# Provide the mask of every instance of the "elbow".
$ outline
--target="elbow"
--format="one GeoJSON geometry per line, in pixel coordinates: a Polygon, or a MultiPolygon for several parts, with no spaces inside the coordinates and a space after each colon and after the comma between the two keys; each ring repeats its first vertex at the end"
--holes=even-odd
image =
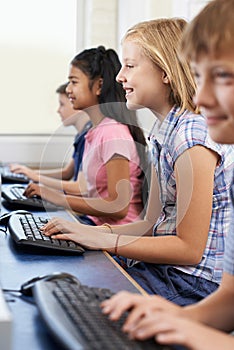
{"type": "Polygon", "coordinates": [[[191,251],[191,249],[187,259],[187,264],[190,265],[197,265],[201,262],[203,255],[203,251],[191,251]]]}

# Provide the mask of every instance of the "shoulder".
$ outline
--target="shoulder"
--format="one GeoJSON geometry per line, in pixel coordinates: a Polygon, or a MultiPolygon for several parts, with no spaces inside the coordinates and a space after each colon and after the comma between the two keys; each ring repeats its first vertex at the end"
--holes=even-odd
{"type": "Polygon", "coordinates": [[[100,131],[100,132],[105,138],[126,139],[132,139],[132,137],[128,128],[128,126],[117,121],[114,119],[105,117],[99,127],[100,131]]]}
{"type": "Polygon", "coordinates": [[[184,151],[198,145],[203,146],[215,152],[221,156],[225,150],[223,146],[215,143],[209,136],[206,121],[204,116],[200,114],[195,114],[191,112],[185,112],[179,116],[176,124],[171,136],[171,153],[175,161],[184,151]]]}

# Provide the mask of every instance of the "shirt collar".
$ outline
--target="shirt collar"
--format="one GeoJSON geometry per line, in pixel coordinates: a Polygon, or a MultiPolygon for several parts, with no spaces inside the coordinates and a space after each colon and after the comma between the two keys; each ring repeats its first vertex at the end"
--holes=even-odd
{"type": "Polygon", "coordinates": [[[179,117],[184,113],[179,113],[180,107],[176,106],[174,106],[170,111],[163,121],[161,121],[157,119],[152,128],[150,135],[150,140],[155,141],[162,146],[162,145],[167,143],[169,140],[170,136],[172,132],[175,128],[176,122],[177,124],[179,117]]]}

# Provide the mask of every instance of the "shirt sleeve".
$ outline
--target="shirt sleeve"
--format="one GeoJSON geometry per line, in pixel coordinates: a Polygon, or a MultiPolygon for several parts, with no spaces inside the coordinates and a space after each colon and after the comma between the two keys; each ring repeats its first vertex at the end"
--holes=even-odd
{"type": "Polygon", "coordinates": [[[170,148],[170,153],[172,157],[173,164],[181,154],[187,150],[197,145],[201,145],[214,151],[222,157],[222,151],[221,147],[210,138],[205,120],[202,116],[190,114],[188,117],[183,119],[181,123],[180,120],[175,129],[173,134],[172,141],[169,146],[170,148]]]}
{"type": "Polygon", "coordinates": [[[105,163],[106,163],[116,154],[121,156],[129,160],[133,159],[132,158],[132,155],[135,148],[135,144],[133,139],[127,127],[128,126],[118,124],[111,128],[109,127],[104,128],[104,132],[102,136],[102,147],[101,151],[104,164],[105,163]]]}

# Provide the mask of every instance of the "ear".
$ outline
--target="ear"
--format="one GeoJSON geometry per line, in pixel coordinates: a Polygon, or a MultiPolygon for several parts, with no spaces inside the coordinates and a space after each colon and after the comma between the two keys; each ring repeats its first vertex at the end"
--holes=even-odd
{"type": "Polygon", "coordinates": [[[103,83],[103,79],[101,78],[100,77],[97,81],[97,87],[96,94],[98,97],[101,93],[103,83]]]}
{"type": "Polygon", "coordinates": [[[162,79],[163,83],[168,84],[170,83],[169,79],[165,71],[163,71],[162,74],[162,79]]]}

